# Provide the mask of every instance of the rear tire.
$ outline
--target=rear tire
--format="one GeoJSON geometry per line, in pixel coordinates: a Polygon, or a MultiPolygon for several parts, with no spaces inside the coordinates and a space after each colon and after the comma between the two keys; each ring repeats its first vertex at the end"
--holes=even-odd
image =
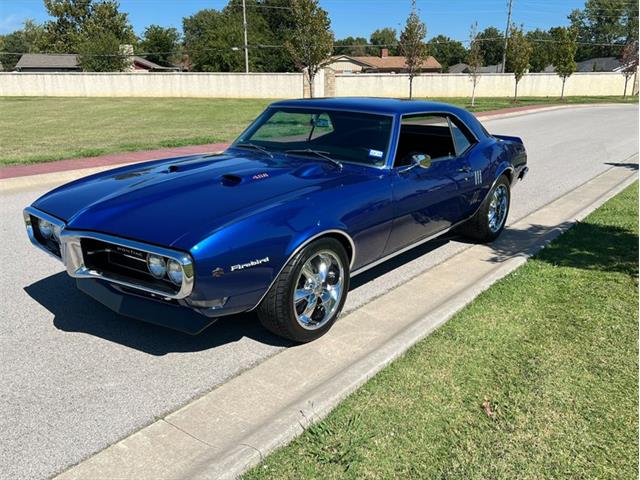
{"type": "Polygon", "coordinates": [[[487,243],[496,239],[502,232],[505,226],[509,211],[511,198],[510,191],[510,183],[506,175],[502,175],[496,182],[478,210],[472,217],[459,227],[459,232],[465,236],[481,243],[487,243]]]}
{"type": "Polygon", "coordinates": [[[322,238],[307,245],[288,262],[257,309],[257,315],[262,325],[271,332],[282,337],[301,343],[310,342],[324,335],[335,322],[344,305],[349,287],[349,261],[347,253],[340,242],[332,238],[322,238]]]}

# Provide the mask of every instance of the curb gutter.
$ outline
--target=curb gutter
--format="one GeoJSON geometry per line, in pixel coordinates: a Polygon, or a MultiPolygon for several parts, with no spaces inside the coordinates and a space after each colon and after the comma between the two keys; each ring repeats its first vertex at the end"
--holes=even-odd
{"type": "Polygon", "coordinates": [[[335,324],[330,333],[313,343],[290,348],[267,360],[185,406],[102,451],[58,476],[59,480],[84,479],[231,479],[239,476],[275,449],[288,443],[312,423],[322,419],[349,394],[468,304],[480,293],[524,263],[541,248],[637,179],[637,172],[625,168],[613,167],[598,176],[510,226],[497,241],[490,245],[474,245],[342,318],[335,324]],[[430,291],[428,296],[415,294],[426,290],[430,291]],[[466,272],[461,281],[459,271],[466,272]]]}

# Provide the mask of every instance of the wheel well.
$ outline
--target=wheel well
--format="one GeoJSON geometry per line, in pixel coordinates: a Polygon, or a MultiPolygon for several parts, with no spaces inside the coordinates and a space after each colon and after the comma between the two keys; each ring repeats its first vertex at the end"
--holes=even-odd
{"type": "Polygon", "coordinates": [[[318,238],[332,238],[340,242],[345,249],[347,253],[349,260],[351,266],[353,263],[355,251],[354,253],[354,247],[351,238],[344,234],[333,231],[322,236],[318,238]]]}
{"type": "Polygon", "coordinates": [[[514,171],[512,170],[513,169],[507,168],[500,174],[506,176],[508,180],[510,185],[513,183],[514,171]]]}

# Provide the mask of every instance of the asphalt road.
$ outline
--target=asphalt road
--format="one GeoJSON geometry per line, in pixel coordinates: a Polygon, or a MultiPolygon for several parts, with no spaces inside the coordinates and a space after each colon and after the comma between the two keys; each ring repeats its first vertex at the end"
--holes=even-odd
{"type": "MultiPolygon", "coordinates": [[[[251,314],[223,319],[196,338],[122,318],[77,291],[59,263],[30,246],[22,225],[21,210],[44,191],[25,191],[1,196],[0,300],[0,479],[44,478],[54,474],[100,450],[288,346],[285,342],[264,332],[251,314]]],[[[551,111],[483,122],[492,133],[522,136],[529,152],[530,175],[514,189],[510,222],[529,213],[611,167],[638,169],[628,159],[638,152],[638,106],[622,105],[551,111]]],[[[415,249],[355,278],[345,310],[352,310],[469,246],[451,236],[415,249]]]]}

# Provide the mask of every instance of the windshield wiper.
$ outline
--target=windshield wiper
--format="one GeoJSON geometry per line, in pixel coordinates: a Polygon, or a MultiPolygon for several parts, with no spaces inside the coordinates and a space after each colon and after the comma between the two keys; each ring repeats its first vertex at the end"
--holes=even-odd
{"type": "Polygon", "coordinates": [[[322,151],[316,150],[309,148],[305,149],[298,149],[286,150],[284,154],[310,154],[329,161],[340,168],[343,166],[341,162],[329,156],[329,152],[322,151]]]}
{"type": "Polygon", "coordinates": [[[237,143],[232,146],[238,148],[243,148],[257,150],[268,155],[269,157],[273,158],[273,154],[268,150],[264,147],[250,142],[245,142],[241,143],[237,143]]]}

